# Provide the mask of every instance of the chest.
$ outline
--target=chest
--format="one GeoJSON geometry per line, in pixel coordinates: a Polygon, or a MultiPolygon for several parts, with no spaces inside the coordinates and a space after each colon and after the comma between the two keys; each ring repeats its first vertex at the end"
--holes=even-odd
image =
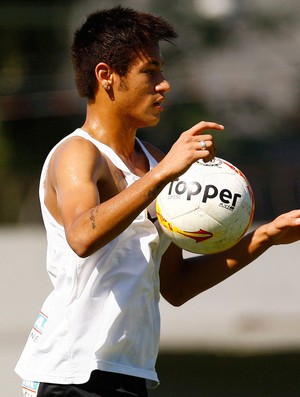
{"type": "Polygon", "coordinates": [[[102,165],[101,178],[99,179],[97,184],[101,202],[105,201],[116,195],[125,189],[145,174],[149,169],[149,163],[147,157],[144,155],[137,161],[133,164],[128,162],[123,164],[127,167],[123,167],[122,166],[123,170],[116,165],[109,159],[105,157],[105,163],[106,164],[102,165]]]}

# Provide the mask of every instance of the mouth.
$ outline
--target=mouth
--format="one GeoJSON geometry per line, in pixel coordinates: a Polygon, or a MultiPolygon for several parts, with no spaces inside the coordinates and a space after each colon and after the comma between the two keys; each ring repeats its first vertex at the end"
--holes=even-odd
{"type": "Polygon", "coordinates": [[[160,98],[156,101],[154,102],[154,106],[157,110],[162,111],[164,110],[162,103],[165,99],[166,98],[162,97],[160,98]]]}

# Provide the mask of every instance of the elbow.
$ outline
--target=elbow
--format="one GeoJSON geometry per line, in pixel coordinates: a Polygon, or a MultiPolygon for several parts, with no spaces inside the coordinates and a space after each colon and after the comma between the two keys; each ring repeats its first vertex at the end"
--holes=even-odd
{"type": "Polygon", "coordinates": [[[76,255],[81,258],[85,258],[89,257],[92,253],[88,248],[82,245],[70,245],[71,248],[76,255]]]}
{"type": "Polygon", "coordinates": [[[75,254],[81,258],[86,258],[93,254],[95,251],[85,240],[77,237],[78,238],[71,238],[67,239],[69,245],[72,250],[75,254]]]}
{"type": "Polygon", "coordinates": [[[70,247],[75,253],[77,255],[81,258],[86,258],[90,256],[106,245],[111,240],[104,236],[93,236],[86,234],[88,233],[69,233],[67,236],[67,241],[70,247]]]}
{"type": "Polygon", "coordinates": [[[73,250],[76,254],[78,256],[83,259],[88,257],[92,254],[88,252],[90,251],[85,250],[74,250],[73,248],[73,250]]]}

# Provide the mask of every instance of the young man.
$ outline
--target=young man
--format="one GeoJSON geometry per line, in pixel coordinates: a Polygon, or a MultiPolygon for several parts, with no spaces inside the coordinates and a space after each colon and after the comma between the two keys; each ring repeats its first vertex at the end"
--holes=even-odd
{"type": "Polygon", "coordinates": [[[162,18],[118,7],[92,14],[75,35],[72,51],[75,74],[80,95],[88,98],[85,124],[55,146],[46,160],[41,176],[40,193],[41,206],[48,239],[47,268],[54,285],[53,291],[46,299],[16,368],[17,373],[24,379],[24,394],[41,397],[68,396],[76,397],[147,396],[147,387],[154,387],[159,382],[154,367],[158,351],[159,335],[159,317],[158,304],[160,293],[173,305],[179,305],[225,279],[251,262],[273,245],[297,241],[300,236],[300,209],[290,212],[261,227],[241,240],[235,247],[224,253],[183,260],[181,250],[169,242],[161,232],[157,223],[152,221],[155,216],[155,198],[165,185],[183,173],[198,159],[211,160],[216,153],[210,130],[222,130],[223,126],[210,122],[202,122],[183,132],[165,157],[154,147],[135,138],[137,129],[156,125],[163,110],[163,102],[170,86],[162,74],[163,61],[159,49],[159,40],[170,40],[176,37],[173,28],[162,18]]]}

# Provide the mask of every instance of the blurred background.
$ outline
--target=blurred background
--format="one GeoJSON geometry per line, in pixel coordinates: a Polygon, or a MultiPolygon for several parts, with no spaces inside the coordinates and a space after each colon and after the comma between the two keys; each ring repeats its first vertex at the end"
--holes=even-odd
{"type": "MultiPolygon", "coordinates": [[[[246,175],[252,186],[256,201],[255,225],[299,206],[300,200],[299,114],[300,96],[300,2],[296,0],[130,0],[125,1],[103,0],[55,0],[9,1],[1,0],[0,5],[0,202],[0,242],[3,279],[0,295],[2,323],[0,327],[2,367],[7,369],[0,384],[5,384],[4,395],[13,397],[18,395],[18,380],[11,371],[23,345],[37,311],[50,288],[44,266],[45,238],[42,226],[37,193],[40,170],[46,155],[57,141],[84,123],[85,101],[77,96],[69,54],[74,29],[84,21],[87,14],[95,10],[120,4],[161,15],[173,23],[179,34],[176,45],[163,44],[164,72],[172,87],[167,99],[161,122],[157,127],[140,131],[140,136],[167,152],[180,133],[201,120],[212,120],[225,124],[225,132],[215,134],[218,155],[238,166],[246,175]]],[[[158,363],[162,384],[152,396],[193,396],[288,397],[299,396],[299,378],[300,316],[298,284],[300,277],[298,266],[300,250],[298,242],[291,247],[277,248],[248,270],[210,291],[194,302],[173,312],[163,301],[162,351],[158,363]]]]}

